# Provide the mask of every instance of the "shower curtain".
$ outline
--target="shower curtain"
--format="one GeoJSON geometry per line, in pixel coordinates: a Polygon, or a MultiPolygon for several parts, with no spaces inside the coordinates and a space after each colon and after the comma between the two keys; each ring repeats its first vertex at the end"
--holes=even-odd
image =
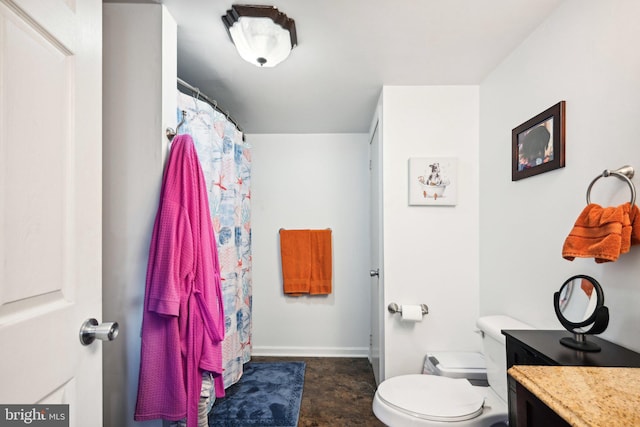
{"type": "Polygon", "coordinates": [[[207,185],[210,209],[220,262],[225,321],[225,338],[223,342],[223,376],[225,388],[237,382],[242,375],[243,364],[249,361],[251,352],[251,319],[252,289],[250,192],[251,172],[251,148],[243,142],[241,132],[221,113],[215,110],[210,104],[178,91],[177,123],[182,120],[182,110],[186,111],[186,120],[177,133],[189,133],[193,138],[207,185]]]}

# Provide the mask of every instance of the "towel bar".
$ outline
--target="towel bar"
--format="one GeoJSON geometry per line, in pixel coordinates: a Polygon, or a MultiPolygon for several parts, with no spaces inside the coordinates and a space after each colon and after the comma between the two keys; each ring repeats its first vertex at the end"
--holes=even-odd
{"type": "Polygon", "coordinates": [[[627,165],[615,170],[604,170],[602,174],[593,179],[589,186],[587,190],[586,195],[587,204],[591,204],[590,197],[590,193],[593,186],[597,180],[603,177],[608,177],[612,175],[626,182],[630,188],[631,194],[631,199],[630,204],[633,205],[635,204],[636,196],[636,192],[635,187],[631,179],[634,175],[634,167],[627,165]]]}
{"type": "MultiPolygon", "coordinates": [[[[390,303],[388,306],[388,311],[392,314],[401,314],[402,310],[400,306],[396,303],[390,303]]],[[[425,304],[420,304],[421,309],[422,313],[423,316],[429,313],[428,306],[425,304]]]]}

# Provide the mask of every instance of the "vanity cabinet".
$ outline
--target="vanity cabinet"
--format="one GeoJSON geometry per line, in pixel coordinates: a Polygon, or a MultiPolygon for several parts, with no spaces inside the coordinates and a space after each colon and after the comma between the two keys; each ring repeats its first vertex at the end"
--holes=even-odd
{"type": "Polygon", "coordinates": [[[552,427],[569,427],[569,424],[519,382],[516,382],[515,385],[517,398],[515,415],[516,419],[516,424],[511,418],[511,410],[510,415],[509,426],[516,425],[520,427],[533,427],[537,426],[552,427]]]}
{"type": "MultiPolygon", "coordinates": [[[[588,336],[588,340],[598,344],[602,350],[598,352],[585,352],[572,349],[563,345],[558,341],[564,337],[572,337],[572,333],[562,330],[502,330],[506,338],[506,349],[507,369],[514,365],[580,366],[603,367],[640,367],[640,354],[595,336],[588,336]]],[[[508,376],[508,389],[509,423],[510,427],[517,426],[518,401],[522,407],[521,411],[528,407],[527,417],[532,420],[536,418],[536,412],[541,419],[545,420],[540,411],[552,411],[534,396],[526,393],[526,389],[518,384],[514,379],[508,376]]],[[[529,424],[530,427],[539,424],[529,424]]]]}

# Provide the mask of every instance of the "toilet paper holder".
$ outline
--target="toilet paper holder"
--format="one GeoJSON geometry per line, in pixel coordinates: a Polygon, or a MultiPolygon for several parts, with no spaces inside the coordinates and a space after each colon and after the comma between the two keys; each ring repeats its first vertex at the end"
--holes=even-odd
{"type": "MultiPolygon", "coordinates": [[[[388,311],[392,314],[401,314],[402,312],[402,308],[396,303],[391,302],[388,306],[388,311]]],[[[421,309],[422,313],[423,316],[429,313],[428,305],[424,304],[420,304],[421,309]]]]}

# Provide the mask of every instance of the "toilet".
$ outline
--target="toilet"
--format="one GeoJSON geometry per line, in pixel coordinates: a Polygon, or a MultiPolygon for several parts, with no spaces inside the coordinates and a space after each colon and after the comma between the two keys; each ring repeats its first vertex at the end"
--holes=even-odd
{"type": "Polygon", "coordinates": [[[469,426],[484,427],[508,426],[506,357],[505,338],[501,331],[505,329],[533,329],[532,327],[510,317],[502,315],[479,317],[476,324],[482,335],[483,354],[471,352],[452,352],[430,353],[426,356],[423,370],[424,374],[401,375],[385,380],[378,386],[372,405],[375,416],[389,427],[438,426],[465,427],[469,426]]]}

